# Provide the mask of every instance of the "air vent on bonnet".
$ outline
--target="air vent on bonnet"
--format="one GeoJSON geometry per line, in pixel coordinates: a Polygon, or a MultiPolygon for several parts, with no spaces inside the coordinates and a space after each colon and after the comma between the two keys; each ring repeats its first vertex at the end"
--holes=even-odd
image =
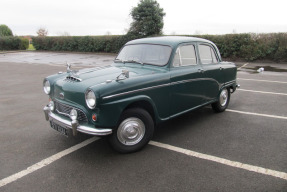
{"type": "Polygon", "coordinates": [[[66,79],[67,81],[71,81],[80,82],[83,80],[77,77],[71,76],[67,76],[66,79]]]}

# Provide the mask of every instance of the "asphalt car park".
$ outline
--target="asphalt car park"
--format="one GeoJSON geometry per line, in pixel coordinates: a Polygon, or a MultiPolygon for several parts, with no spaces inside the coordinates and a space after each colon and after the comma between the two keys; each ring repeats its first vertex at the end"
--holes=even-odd
{"type": "Polygon", "coordinates": [[[287,64],[245,63],[237,63],[239,70],[237,77],[241,87],[233,94],[227,111],[218,114],[213,112],[208,106],[168,121],[158,126],[155,132],[152,142],[140,152],[124,155],[117,153],[110,148],[105,138],[100,139],[81,134],[76,137],[64,137],[49,127],[42,110],[48,99],[42,90],[42,81],[45,76],[65,70],[64,61],[73,62],[76,67],[89,66],[100,66],[108,64],[113,59],[114,55],[51,53],[34,53],[18,53],[0,54],[1,83],[0,88],[0,166],[0,191],[7,191],[287,191],[287,185],[287,131],[286,127],[287,117],[287,72],[264,71],[263,73],[256,73],[258,66],[273,66],[280,69],[287,69],[287,64]]]}

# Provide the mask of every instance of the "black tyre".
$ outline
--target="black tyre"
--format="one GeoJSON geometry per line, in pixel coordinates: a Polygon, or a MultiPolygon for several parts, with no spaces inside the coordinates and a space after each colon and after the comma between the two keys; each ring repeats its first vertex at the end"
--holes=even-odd
{"type": "Polygon", "coordinates": [[[113,132],[113,133],[109,138],[109,142],[112,147],[117,151],[121,153],[128,153],[135,152],[143,148],[151,139],[153,135],[154,129],[154,122],[152,118],[149,113],[145,110],[140,108],[131,108],[124,111],[121,117],[117,127],[113,132]]]}
{"type": "Polygon", "coordinates": [[[218,101],[212,104],[212,107],[215,112],[221,112],[226,111],[224,110],[228,107],[230,99],[230,89],[226,88],[222,89],[219,95],[218,101]]]}

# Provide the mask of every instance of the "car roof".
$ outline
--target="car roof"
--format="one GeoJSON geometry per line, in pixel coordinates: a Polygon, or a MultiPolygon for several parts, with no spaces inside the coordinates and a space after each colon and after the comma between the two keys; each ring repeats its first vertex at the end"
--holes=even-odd
{"type": "Polygon", "coordinates": [[[169,45],[167,46],[175,47],[179,44],[183,43],[196,42],[201,42],[210,43],[214,45],[215,44],[210,41],[205,39],[193,37],[181,36],[162,36],[158,37],[153,37],[138,39],[127,42],[126,45],[135,44],[152,44],[169,45]]]}

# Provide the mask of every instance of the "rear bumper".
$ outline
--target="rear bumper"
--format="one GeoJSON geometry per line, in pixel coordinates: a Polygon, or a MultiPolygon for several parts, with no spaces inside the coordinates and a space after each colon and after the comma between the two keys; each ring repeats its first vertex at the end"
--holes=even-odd
{"type": "Polygon", "coordinates": [[[82,125],[81,126],[77,120],[68,121],[70,120],[65,119],[58,115],[52,112],[48,106],[45,106],[43,110],[45,115],[45,119],[48,121],[52,121],[54,123],[66,128],[72,129],[73,131],[73,135],[76,135],[77,132],[80,132],[88,134],[97,136],[101,136],[108,135],[112,133],[112,129],[108,128],[96,128],[92,126],[82,125]]]}

